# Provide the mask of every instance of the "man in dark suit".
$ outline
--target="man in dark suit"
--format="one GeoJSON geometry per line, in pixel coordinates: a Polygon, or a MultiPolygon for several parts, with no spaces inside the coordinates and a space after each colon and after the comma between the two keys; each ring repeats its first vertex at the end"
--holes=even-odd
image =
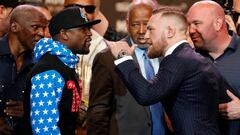
{"type": "Polygon", "coordinates": [[[114,56],[118,58],[115,62],[119,73],[132,94],[138,102],[143,105],[150,105],[155,103],[161,101],[172,122],[176,135],[218,135],[220,134],[217,121],[219,97],[220,91],[225,91],[226,87],[221,76],[210,62],[199,54],[194,51],[186,41],[187,23],[186,19],[183,13],[174,9],[167,8],[155,11],[148,23],[147,30],[145,37],[151,43],[148,52],[148,56],[153,58],[154,57],[164,56],[157,74],[154,79],[149,82],[144,79],[134,64],[130,55],[135,47],[129,48],[125,43],[117,43],[117,46],[109,42],[109,46],[114,56]]]}
{"type": "MultiPolygon", "coordinates": [[[[164,117],[163,113],[163,109],[155,114],[162,116],[154,119],[161,124],[152,125],[155,123],[151,121],[152,113],[150,113],[150,107],[146,107],[139,105],[128,91],[126,87],[121,80],[118,75],[115,71],[114,58],[108,48],[97,54],[94,60],[92,70],[92,78],[90,88],[89,107],[87,113],[87,131],[88,135],[154,135],[165,135],[165,131],[163,125],[164,117]],[[154,131],[152,129],[153,126],[157,126],[154,131]]],[[[148,21],[152,14],[152,7],[144,3],[133,3],[130,7],[127,17],[127,24],[129,33],[129,37],[128,37],[123,40],[127,41],[130,46],[134,43],[138,44],[138,48],[135,50],[134,61],[142,71],[141,72],[144,76],[146,73],[143,69],[143,65],[142,56],[145,50],[148,46],[144,37],[146,30],[146,26],[148,21]]],[[[155,70],[155,74],[158,70],[159,66],[159,59],[158,58],[150,60],[155,70]]],[[[160,105],[159,103],[156,105],[160,105]]]]}

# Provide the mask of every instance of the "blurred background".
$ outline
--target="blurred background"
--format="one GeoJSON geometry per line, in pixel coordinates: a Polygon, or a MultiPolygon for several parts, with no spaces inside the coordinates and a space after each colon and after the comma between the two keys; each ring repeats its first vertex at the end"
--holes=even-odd
{"type": "MultiPolygon", "coordinates": [[[[128,7],[132,0],[100,0],[101,2],[101,10],[108,20],[111,26],[117,30],[117,31],[122,33],[126,33],[126,29],[125,18],[128,7]]],[[[173,5],[181,9],[186,12],[191,5],[198,0],[155,0],[161,5],[173,5]]],[[[23,1],[32,2],[37,2],[46,4],[49,8],[51,10],[52,14],[54,14],[63,8],[64,0],[25,0],[23,1]]]]}
{"type": "MultiPolygon", "coordinates": [[[[125,20],[126,12],[130,3],[133,1],[131,0],[100,0],[101,4],[100,9],[109,21],[111,27],[112,26],[118,32],[122,33],[126,33],[126,27],[125,20]]],[[[150,0],[161,5],[167,5],[176,6],[176,7],[181,9],[185,12],[187,12],[188,8],[195,2],[200,0],[150,0]]],[[[53,15],[63,8],[63,5],[65,0],[21,0],[19,1],[30,2],[36,2],[43,3],[48,6],[48,7],[53,15]]],[[[232,10],[233,0],[212,0],[219,3],[224,7],[226,14],[232,14],[232,10]]],[[[237,21],[238,20],[233,20],[233,21],[237,21]]],[[[233,18],[234,19],[234,16],[232,16],[233,18]]]]}

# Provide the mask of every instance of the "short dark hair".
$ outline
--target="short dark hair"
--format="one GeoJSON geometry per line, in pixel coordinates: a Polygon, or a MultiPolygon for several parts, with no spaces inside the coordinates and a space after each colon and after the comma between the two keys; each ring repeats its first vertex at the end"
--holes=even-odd
{"type": "Polygon", "coordinates": [[[177,21],[179,21],[179,23],[183,24],[183,27],[179,30],[186,32],[187,30],[188,25],[187,20],[185,14],[181,10],[174,7],[168,6],[163,6],[161,7],[160,7],[157,9],[153,11],[153,15],[161,14],[161,17],[172,17],[176,18],[177,21]]]}
{"type": "Polygon", "coordinates": [[[175,7],[171,6],[159,6],[158,8],[153,10],[153,14],[156,14],[166,12],[176,12],[183,13],[181,10],[175,7]]]}

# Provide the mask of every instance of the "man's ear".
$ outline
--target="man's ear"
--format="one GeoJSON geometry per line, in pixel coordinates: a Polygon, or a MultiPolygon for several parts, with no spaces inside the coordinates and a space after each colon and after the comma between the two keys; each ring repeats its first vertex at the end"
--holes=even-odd
{"type": "Polygon", "coordinates": [[[60,37],[64,40],[68,40],[69,36],[67,31],[63,29],[61,29],[60,32],[60,37]]]}
{"type": "Polygon", "coordinates": [[[171,38],[175,36],[176,32],[176,28],[172,26],[167,26],[166,32],[166,36],[167,38],[171,38]]]}
{"type": "Polygon", "coordinates": [[[15,33],[19,31],[20,30],[20,26],[17,22],[13,22],[11,23],[10,24],[10,28],[11,32],[15,33]]]}
{"type": "Polygon", "coordinates": [[[218,31],[222,28],[223,22],[223,18],[219,17],[217,17],[214,23],[214,27],[216,31],[218,31]]]}

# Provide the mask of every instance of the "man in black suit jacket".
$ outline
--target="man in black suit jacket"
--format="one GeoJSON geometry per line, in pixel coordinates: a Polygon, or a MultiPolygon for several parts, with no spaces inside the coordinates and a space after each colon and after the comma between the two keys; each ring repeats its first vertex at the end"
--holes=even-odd
{"type": "Polygon", "coordinates": [[[226,87],[224,81],[214,66],[206,59],[194,51],[186,41],[187,23],[185,16],[182,12],[172,9],[165,8],[167,9],[161,9],[155,12],[153,16],[151,17],[147,27],[147,32],[145,36],[151,44],[149,48],[148,55],[151,57],[165,56],[161,63],[159,70],[155,78],[150,83],[143,78],[136,67],[133,63],[132,58],[129,54],[131,54],[134,48],[129,48],[126,44],[120,43],[116,45],[109,43],[109,46],[114,56],[118,58],[115,62],[119,73],[132,94],[138,102],[143,105],[149,105],[161,101],[172,122],[176,135],[218,135],[220,134],[217,121],[218,113],[219,94],[226,90],[226,87]]]}
{"type": "MultiPolygon", "coordinates": [[[[90,85],[89,100],[89,107],[87,113],[87,122],[86,126],[88,135],[151,135],[165,135],[164,127],[158,129],[161,130],[161,134],[153,134],[152,130],[153,124],[151,120],[151,115],[149,107],[145,106],[139,105],[130,93],[115,70],[114,58],[109,49],[105,49],[96,55],[93,62],[92,71],[92,76],[90,85]]],[[[139,48],[147,48],[148,46],[144,37],[146,30],[146,25],[148,21],[152,14],[152,7],[145,3],[132,3],[129,9],[127,19],[127,24],[129,33],[129,37],[122,40],[127,41],[130,47],[133,43],[137,43],[139,48]]],[[[158,58],[152,61],[156,66],[156,73],[159,63],[158,58]]],[[[138,65],[139,61],[136,55],[134,55],[134,62],[138,65]]]]}

